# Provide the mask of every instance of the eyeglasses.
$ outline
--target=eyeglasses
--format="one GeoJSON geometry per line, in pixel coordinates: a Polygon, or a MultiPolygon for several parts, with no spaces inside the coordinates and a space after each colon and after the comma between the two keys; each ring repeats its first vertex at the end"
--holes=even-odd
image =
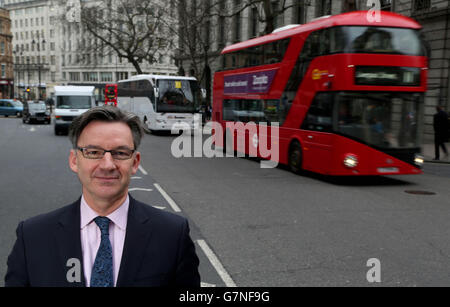
{"type": "Polygon", "coordinates": [[[99,148],[85,148],[77,147],[77,148],[82,154],[86,159],[102,159],[107,152],[111,153],[112,158],[116,160],[127,160],[131,159],[133,155],[136,150],[127,149],[127,148],[112,150],[106,150],[99,148]]]}

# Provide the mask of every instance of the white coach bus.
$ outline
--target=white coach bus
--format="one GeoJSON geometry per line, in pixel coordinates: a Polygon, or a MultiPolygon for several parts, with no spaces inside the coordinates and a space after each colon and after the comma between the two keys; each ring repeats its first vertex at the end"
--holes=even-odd
{"type": "Polygon", "coordinates": [[[198,111],[202,99],[205,95],[205,91],[200,88],[197,80],[193,77],[154,75],[137,75],[126,80],[118,81],[118,91],[117,106],[118,108],[137,114],[144,124],[144,128],[147,132],[164,131],[170,131],[173,129],[181,129],[186,128],[187,123],[191,129],[194,129],[194,116],[198,111]]]}

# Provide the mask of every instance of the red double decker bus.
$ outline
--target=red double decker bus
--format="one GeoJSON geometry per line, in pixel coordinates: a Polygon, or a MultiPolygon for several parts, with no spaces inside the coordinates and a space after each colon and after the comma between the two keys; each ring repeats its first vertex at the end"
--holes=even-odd
{"type": "Polygon", "coordinates": [[[106,84],[105,87],[105,105],[110,105],[118,107],[117,106],[118,89],[118,85],[116,84],[106,84]]]}
{"type": "MultiPolygon", "coordinates": [[[[426,50],[419,34],[421,26],[412,19],[389,12],[381,12],[381,22],[370,22],[367,10],[319,18],[307,24],[296,26],[226,47],[222,52],[222,69],[214,74],[213,121],[220,123],[225,133],[224,142],[228,142],[235,151],[244,151],[247,155],[251,146],[257,146],[255,135],[243,134],[230,131],[227,124],[241,122],[246,123],[255,122],[260,132],[262,125],[268,126],[272,123],[279,123],[279,135],[276,140],[270,140],[271,146],[279,146],[279,163],[286,164],[294,173],[304,170],[331,175],[373,175],[420,174],[423,159],[420,155],[423,124],[424,94],[426,90],[427,70],[426,50]],[[235,145],[244,137],[245,147],[235,145]]],[[[221,140],[215,140],[220,147],[221,140]]]]}

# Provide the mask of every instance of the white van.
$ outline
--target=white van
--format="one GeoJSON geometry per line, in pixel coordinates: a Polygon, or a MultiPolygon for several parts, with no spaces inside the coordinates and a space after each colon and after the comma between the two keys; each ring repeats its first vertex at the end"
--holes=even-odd
{"type": "Polygon", "coordinates": [[[95,87],[93,86],[55,86],[54,101],[55,99],[54,120],[54,127],[55,135],[58,135],[63,132],[68,133],[68,129],[74,118],[82,114],[91,108],[96,106],[94,91],[95,87]]]}

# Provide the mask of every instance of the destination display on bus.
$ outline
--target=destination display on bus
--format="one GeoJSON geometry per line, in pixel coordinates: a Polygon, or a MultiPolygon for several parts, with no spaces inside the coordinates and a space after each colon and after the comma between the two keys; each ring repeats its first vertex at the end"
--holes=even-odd
{"type": "Polygon", "coordinates": [[[420,68],[412,67],[379,66],[357,66],[355,69],[355,85],[368,85],[391,86],[420,86],[420,68]]]}

